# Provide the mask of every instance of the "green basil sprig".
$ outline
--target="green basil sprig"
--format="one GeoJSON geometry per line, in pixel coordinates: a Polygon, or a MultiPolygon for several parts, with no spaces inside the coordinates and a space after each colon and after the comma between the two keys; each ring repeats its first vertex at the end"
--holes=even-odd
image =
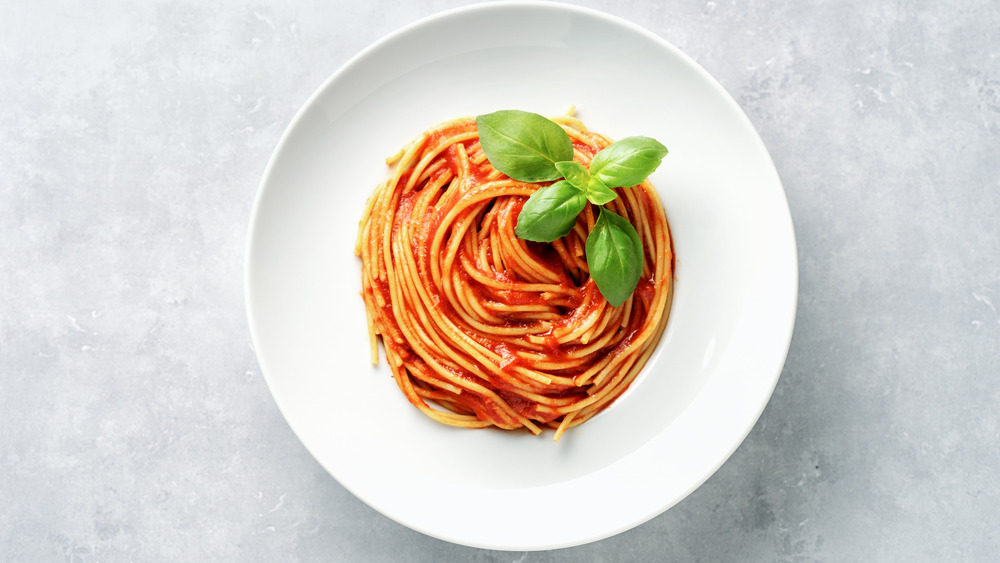
{"type": "Polygon", "coordinates": [[[521,239],[539,242],[551,242],[569,234],[576,222],[577,216],[589,202],[600,207],[598,218],[586,241],[586,255],[591,277],[606,300],[613,306],[620,306],[632,294],[641,276],[643,263],[642,243],[634,227],[625,219],[602,206],[618,198],[612,188],[626,188],[640,184],[657,168],[668,151],[662,144],[648,137],[629,137],[613,143],[596,154],[589,167],[573,160],[572,141],[560,125],[538,114],[516,110],[503,110],[477,117],[476,122],[481,144],[488,159],[495,168],[513,179],[528,182],[558,181],[535,192],[524,205],[518,217],[514,233],[521,239]]]}
{"type": "Polygon", "coordinates": [[[539,242],[550,242],[569,234],[576,222],[577,216],[584,208],[587,202],[585,194],[564,179],[542,188],[530,197],[520,212],[515,230],[516,236],[521,239],[539,242]]]}
{"type": "Polygon", "coordinates": [[[565,131],[557,124],[537,114],[515,110],[507,110],[477,117],[476,121],[482,147],[492,165],[498,170],[513,179],[526,182],[552,181],[562,177],[555,167],[556,162],[573,160],[573,149],[571,141],[565,131]]]}
{"type": "Polygon", "coordinates": [[[592,231],[586,241],[586,253],[591,276],[608,302],[615,306],[622,304],[632,294],[641,276],[643,265],[643,253],[642,244],[638,234],[634,228],[627,220],[602,206],[599,210],[599,215],[592,231]]]}

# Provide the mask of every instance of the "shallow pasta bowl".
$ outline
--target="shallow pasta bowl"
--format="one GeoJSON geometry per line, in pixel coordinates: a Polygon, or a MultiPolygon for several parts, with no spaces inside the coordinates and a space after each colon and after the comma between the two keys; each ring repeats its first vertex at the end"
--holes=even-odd
{"type": "Polygon", "coordinates": [[[628,22],[592,10],[549,3],[490,3],[446,12],[397,31],[363,51],[329,79],[306,103],[281,139],[266,170],[253,211],[247,248],[246,299],[252,338],[265,379],[283,416],[310,453],[345,487],[375,509],[409,527],[451,542],[486,548],[516,550],[550,549],[594,541],[636,526],[673,506],[711,476],[741,443],[765,407],[782,368],[792,333],[797,295],[797,268],[794,232],[780,180],[756,131],[729,95],[699,66],[664,40],[628,22]],[[553,116],[572,105],[589,128],[614,138],[641,134],[659,139],[671,152],[651,178],[666,208],[678,261],[670,321],[659,347],[630,389],[607,410],[553,442],[550,434],[454,429],[431,421],[405,401],[385,365],[370,366],[358,260],[352,252],[365,199],[388,174],[383,160],[424,130],[444,120],[505,109],[521,109],[553,116]],[[600,76],[605,87],[581,88],[579,76],[600,76]]]}

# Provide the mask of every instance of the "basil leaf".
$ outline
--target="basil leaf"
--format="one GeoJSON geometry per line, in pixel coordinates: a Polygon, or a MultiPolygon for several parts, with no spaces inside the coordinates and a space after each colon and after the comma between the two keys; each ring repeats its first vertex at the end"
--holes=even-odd
{"type": "Polygon", "coordinates": [[[612,201],[618,197],[616,193],[595,177],[591,176],[585,191],[587,199],[596,205],[603,205],[612,201]]]}
{"type": "Polygon", "coordinates": [[[573,161],[561,161],[555,163],[555,167],[560,174],[575,187],[582,191],[586,190],[591,178],[590,174],[587,169],[583,164],[573,161]]]}
{"type": "Polygon", "coordinates": [[[587,200],[585,194],[567,181],[563,180],[540,189],[530,196],[518,216],[515,233],[518,238],[538,242],[551,242],[564,236],[570,232],[575,224],[578,215],[586,205],[587,200]]]}
{"type": "Polygon", "coordinates": [[[636,136],[626,138],[614,143],[597,153],[591,163],[590,168],[590,174],[599,179],[608,187],[630,187],[641,183],[657,168],[668,151],[662,144],[652,138],[636,136]]]}
{"type": "Polygon", "coordinates": [[[561,177],[555,166],[555,162],[573,160],[572,143],[567,133],[556,123],[538,114],[516,110],[502,110],[493,113],[477,116],[476,122],[481,144],[490,163],[499,171],[516,180],[527,182],[551,181],[561,177]]]}
{"type": "Polygon", "coordinates": [[[641,276],[643,265],[643,253],[641,241],[635,229],[627,220],[601,206],[598,219],[586,242],[586,255],[591,277],[606,300],[613,306],[620,306],[632,294],[641,276]]]}

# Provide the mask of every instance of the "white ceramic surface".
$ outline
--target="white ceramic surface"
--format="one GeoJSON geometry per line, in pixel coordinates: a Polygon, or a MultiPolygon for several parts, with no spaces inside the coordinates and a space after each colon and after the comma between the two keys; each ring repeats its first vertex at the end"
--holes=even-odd
{"type": "Polygon", "coordinates": [[[599,12],[552,3],[491,3],[447,12],[402,29],[365,50],[329,79],[305,105],[283,136],[266,170],[251,221],[246,264],[247,308],[256,353],[276,403],[303,444],[339,482],[375,509],[411,528],[455,543],[495,549],[530,550],[571,546],[603,538],[642,523],[677,503],[713,474],[750,431],[767,402],[780,373],[791,337],[797,296],[797,267],[794,233],[780,180],[757,133],[730,96],[701,68],[667,42],[634,25],[599,12]],[[668,329],[656,353],[628,392],[600,416],[568,432],[560,442],[523,433],[460,430],[429,421],[403,398],[385,366],[371,367],[360,286],[360,262],[352,253],[358,221],[367,197],[388,172],[383,160],[421,131],[446,119],[512,108],[553,115],[572,106],[590,128],[616,138],[641,134],[661,140],[671,151],[651,180],[660,192],[672,228],[678,264],[674,302],[668,329]]]}

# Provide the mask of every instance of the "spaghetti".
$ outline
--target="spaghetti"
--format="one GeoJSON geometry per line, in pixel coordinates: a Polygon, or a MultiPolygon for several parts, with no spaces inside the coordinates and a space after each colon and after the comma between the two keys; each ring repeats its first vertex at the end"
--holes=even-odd
{"type": "MultiPolygon", "coordinates": [[[[643,274],[635,291],[619,308],[609,305],[588,275],[584,243],[595,222],[597,208],[587,204],[569,235],[550,243],[526,242],[515,237],[516,218],[528,197],[543,185],[512,180],[492,167],[480,146],[475,119],[451,120],[425,132],[386,163],[393,166],[392,176],[369,197],[360,225],[355,253],[361,257],[363,290],[373,364],[378,363],[377,339],[381,338],[394,379],[410,403],[436,421],[460,427],[526,428],[537,435],[543,428],[554,428],[556,441],[566,429],[585,422],[613,402],[629,387],[652,353],[666,326],[672,294],[673,253],[668,223],[655,189],[646,181],[636,187],[616,190],[619,196],[606,207],[630,221],[642,239],[644,254],[643,274]]],[[[553,119],[567,131],[574,146],[574,159],[586,165],[611,140],[587,130],[579,120],[568,116],[553,119]]]]}

